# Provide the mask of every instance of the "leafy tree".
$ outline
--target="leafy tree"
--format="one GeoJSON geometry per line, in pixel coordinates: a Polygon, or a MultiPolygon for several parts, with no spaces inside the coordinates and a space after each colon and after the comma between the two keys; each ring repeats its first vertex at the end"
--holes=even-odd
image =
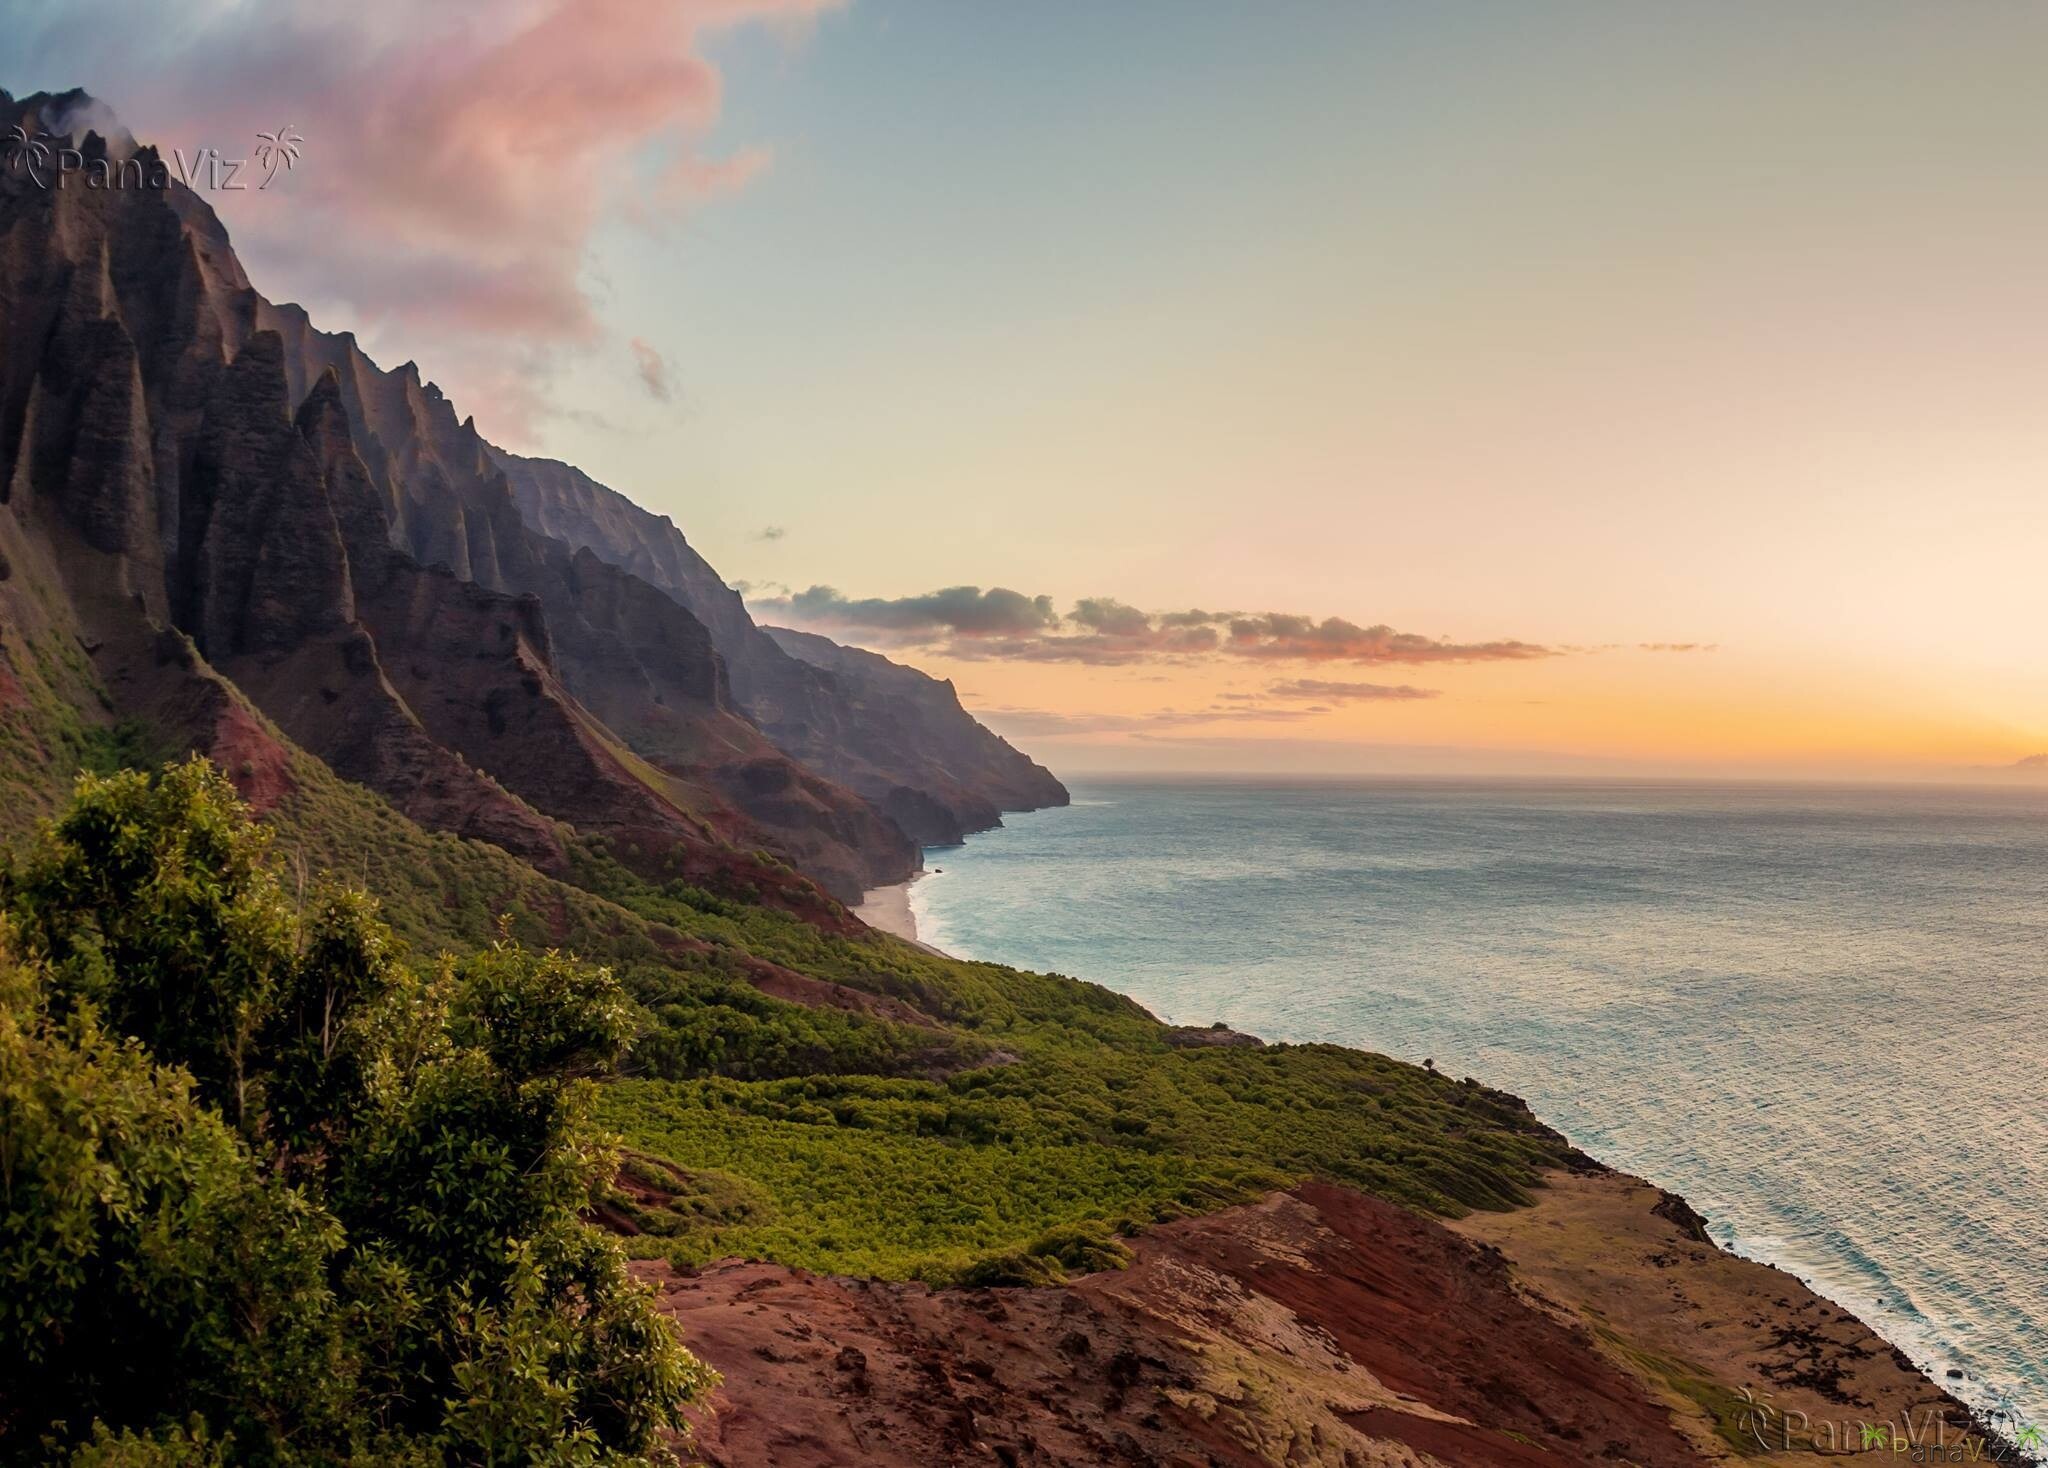
{"type": "Polygon", "coordinates": [[[139,1044],[108,1035],[88,1006],[63,1019],[37,1012],[33,973],[16,968],[6,982],[9,1003],[0,1015],[0,1384],[0,1440],[11,1460],[39,1459],[45,1434],[61,1440],[105,1415],[128,1425],[150,1424],[191,1408],[242,1434],[261,1434],[263,1420],[331,1435],[340,1424],[355,1363],[342,1338],[329,1272],[342,1243],[340,1226],[298,1191],[256,1167],[247,1149],[217,1114],[196,1101],[190,1075],[154,1064],[139,1044]]]}
{"type": "Polygon", "coordinates": [[[0,1462],[147,1464],[367,1462],[627,1464],[661,1458],[712,1374],[682,1348],[612,1243],[580,1221],[616,1156],[590,1122],[592,1082],[625,1054],[633,1012],[610,972],[506,942],[423,970],[404,961],[366,896],[321,884],[281,883],[257,829],[221,774],[197,759],[156,775],[82,776],[74,802],[0,887],[0,1462]]]}

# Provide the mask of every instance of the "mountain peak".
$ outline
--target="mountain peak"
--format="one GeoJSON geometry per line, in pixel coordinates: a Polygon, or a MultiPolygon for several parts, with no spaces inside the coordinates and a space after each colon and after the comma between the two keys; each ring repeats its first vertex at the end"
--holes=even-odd
{"type": "Polygon", "coordinates": [[[126,157],[137,148],[137,141],[110,106],[80,87],[55,92],[39,91],[16,98],[0,89],[0,108],[32,134],[39,131],[55,139],[76,140],[82,148],[94,137],[115,156],[126,157]]]}

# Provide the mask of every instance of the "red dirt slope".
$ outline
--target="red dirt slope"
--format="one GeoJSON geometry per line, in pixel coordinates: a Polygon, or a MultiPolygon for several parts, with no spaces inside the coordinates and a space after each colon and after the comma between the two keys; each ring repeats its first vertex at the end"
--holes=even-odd
{"type": "Polygon", "coordinates": [[[1502,1257],[1417,1214],[1332,1186],[1309,1184],[1245,1207],[1162,1226],[1136,1241],[1133,1265],[1055,1289],[961,1291],[810,1276],[777,1266],[727,1261],[689,1278],[646,1264],[691,1345],[727,1378],[699,1432],[698,1451],[711,1463],[736,1468],[869,1464],[1454,1464],[1482,1468],[1615,1461],[1660,1468],[1701,1461],[1649,1390],[1598,1350],[1590,1334],[1523,1299],[1502,1257]]]}

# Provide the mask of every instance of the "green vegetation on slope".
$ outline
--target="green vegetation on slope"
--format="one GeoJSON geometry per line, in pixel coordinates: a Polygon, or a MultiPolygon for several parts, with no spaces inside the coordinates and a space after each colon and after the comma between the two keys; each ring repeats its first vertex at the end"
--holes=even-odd
{"type": "Polygon", "coordinates": [[[401,963],[368,898],[324,885],[287,894],[267,856],[272,833],[252,825],[224,776],[196,758],[161,775],[82,779],[72,806],[0,880],[0,1463],[637,1464],[656,1459],[711,1375],[681,1348],[612,1242],[580,1220],[616,1159],[588,1120],[597,1076],[613,1067],[634,1029],[634,1011],[609,973],[505,942],[423,969],[401,963]]]}
{"type": "MultiPolygon", "coordinates": [[[[654,889],[588,852],[578,878],[630,911],[713,945],[914,1006],[947,1030],[990,1047],[994,1061],[924,1078],[881,1074],[856,1051],[803,1078],[626,1080],[606,1089],[599,1114],[637,1149],[709,1175],[742,1180],[752,1201],[744,1210],[688,1211],[632,1246],[694,1263],[732,1252],[823,1270],[948,1280],[1023,1252],[1058,1252],[1047,1236],[1071,1227],[1104,1234],[1234,1202],[1313,1174],[1416,1207],[1447,1214],[1520,1204],[1539,1173],[1569,1151],[1513,1098],[1375,1055],[1332,1046],[1176,1047],[1169,1030],[1131,1001],[1095,984],[943,958],[882,935],[838,937],[768,909],[736,905],[677,884],[654,889]]],[[[653,1046],[689,1012],[652,1014],[653,1046]]]]}
{"type": "MultiPolygon", "coordinates": [[[[383,919],[416,951],[472,952],[501,930],[528,946],[560,946],[609,965],[648,1014],[631,1062],[634,1073],[669,1079],[715,1076],[762,1079],[826,1072],[903,1074],[958,1067],[984,1050],[969,1037],[932,1032],[855,1013],[803,1007],[764,995],[746,976],[747,947],[715,920],[669,921],[693,910],[651,898],[638,880],[593,846],[577,845],[580,870],[605,873],[610,886],[640,900],[640,913],[593,891],[546,877],[495,846],[418,827],[372,792],[338,778],[319,761],[295,751],[290,771],[295,787],[264,819],[277,833],[275,849],[286,864],[310,874],[331,872],[378,895],[383,919]]],[[[701,902],[743,913],[762,911],[706,894],[701,902]]],[[[778,922],[801,934],[811,929],[786,917],[778,922]]]]}
{"type": "Polygon", "coordinates": [[[1540,1167],[1563,1159],[1565,1149],[1495,1095],[1336,1046],[1138,1051],[1013,1035],[1023,1058],[930,1081],[832,1075],[762,1083],[623,1081],[605,1090],[599,1115],[639,1150],[746,1181],[760,1202],[737,1216],[701,1218],[660,1238],[659,1250],[691,1263],[730,1253],[773,1258],[818,1270],[948,1280],[997,1254],[1033,1249],[1043,1234],[1070,1226],[1120,1233],[1190,1211],[1204,1211],[1315,1174],[1422,1208],[1450,1212],[1518,1203],[1540,1167]]]}
{"type": "Polygon", "coordinates": [[[820,1269],[933,1279],[1033,1274],[1027,1255],[1076,1257],[1068,1235],[1099,1239],[1190,1210],[1207,1210],[1307,1176],[1325,1176],[1424,1210],[1512,1207],[1568,1149],[1511,1098],[1378,1056],[1328,1046],[1186,1047],[1134,1002],[1096,984],[943,958],[881,935],[837,936],[783,913],[677,883],[650,884],[592,842],[576,842],[571,883],[546,877],[492,846],[419,829],[374,795],[295,754],[292,792],[266,819],[288,866],[363,881],[415,951],[477,952],[509,921],[511,935],[608,963],[637,1005],[638,1038],[622,1079],[601,1091],[596,1114],[669,1182],[615,1195],[609,1213],[642,1230],[628,1248],[692,1263],[734,1252],[820,1269]],[[878,997],[887,1016],[789,1003],[756,987],[763,965],[878,997]]]}
{"type": "Polygon", "coordinates": [[[508,918],[512,937],[531,945],[566,945],[591,961],[614,963],[660,957],[661,951],[643,923],[598,896],[553,880],[494,845],[418,826],[372,791],[338,777],[321,761],[293,748],[288,770],[293,787],[263,819],[277,833],[274,847],[278,860],[310,877],[324,872],[376,894],[384,920],[415,950],[468,952],[489,944],[508,918]]]}
{"type": "Polygon", "coordinates": [[[146,746],[136,725],[113,726],[105,694],[88,656],[74,634],[57,624],[47,610],[18,590],[13,597],[0,597],[0,845],[26,835],[35,821],[61,807],[77,769],[107,770],[124,764],[151,763],[166,753],[146,746]],[[21,613],[40,614],[27,621],[21,613]]]}

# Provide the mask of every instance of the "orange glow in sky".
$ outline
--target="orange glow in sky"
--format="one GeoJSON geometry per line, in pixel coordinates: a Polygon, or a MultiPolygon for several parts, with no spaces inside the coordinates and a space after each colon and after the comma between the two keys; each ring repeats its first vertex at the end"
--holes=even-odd
{"type": "MultiPolygon", "coordinates": [[[[150,26],[95,32],[89,83],[148,136],[210,137],[291,117],[309,140],[292,192],[220,200],[251,275],[393,363],[414,358],[495,441],[567,459],[674,521],[758,610],[924,665],[1055,768],[1390,768],[1945,776],[1990,771],[2048,749],[2048,153],[2048,7],[1888,0],[1362,4],[986,5],[932,0],[629,0],[602,27],[522,29],[523,6],[421,28],[417,6],[367,6],[356,52],[311,29],[301,56],[210,43],[167,67],[150,26]],[[1067,637],[1077,602],[1331,618],[1468,647],[1514,641],[1555,656],[1425,662],[1247,657],[1223,647],[1085,662],[1003,654],[904,609],[963,585],[1043,597],[1067,637]],[[810,588],[832,587],[883,621],[794,615],[810,588]],[[1301,681],[1407,684],[1430,696],[1310,698],[1301,681]],[[635,87],[609,87],[623,33],[638,37],[635,87]],[[465,189],[450,193],[436,169],[459,152],[465,189]],[[320,149],[379,165],[320,172],[320,149]],[[417,131],[461,145],[420,155],[417,131]]],[[[52,20],[0,64],[0,83],[42,82],[78,39],[52,20]]]]}

